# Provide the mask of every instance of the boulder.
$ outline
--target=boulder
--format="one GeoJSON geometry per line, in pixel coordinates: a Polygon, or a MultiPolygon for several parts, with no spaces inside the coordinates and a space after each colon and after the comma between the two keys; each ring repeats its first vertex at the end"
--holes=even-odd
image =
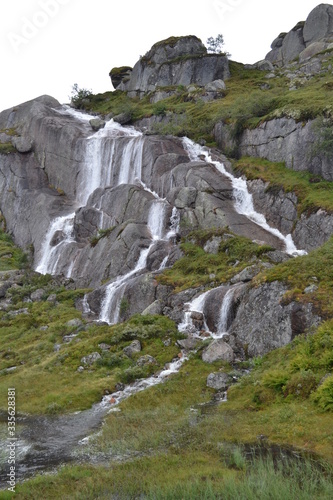
{"type": "Polygon", "coordinates": [[[149,355],[144,355],[139,358],[136,363],[138,367],[139,366],[142,367],[146,365],[157,364],[157,362],[155,358],[149,355]]]}
{"type": "Polygon", "coordinates": [[[203,362],[212,363],[216,361],[223,361],[231,363],[234,361],[234,353],[232,348],[222,339],[214,340],[203,352],[202,357],[203,362]]]}
{"type": "Polygon", "coordinates": [[[90,366],[94,364],[97,360],[101,359],[101,355],[97,352],[94,352],[90,354],[81,358],[81,363],[84,365],[90,366]]]}
{"type": "Polygon", "coordinates": [[[311,11],[306,20],[303,32],[304,39],[306,46],[310,45],[312,42],[317,41],[325,37],[333,35],[333,5],[329,4],[320,4],[311,11]]]}
{"type": "Polygon", "coordinates": [[[105,121],[99,118],[93,118],[95,119],[91,119],[89,122],[91,126],[94,131],[97,131],[105,127],[106,123],[105,121]]]}
{"type": "Polygon", "coordinates": [[[131,96],[141,96],[147,92],[154,91],[156,87],[160,87],[196,84],[202,86],[208,83],[218,80],[224,80],[230,76],[228,60],[227,57],[221,54],[207,54],[207,50],[199,38],[192,36],[184,36],[182,37],[173,37],[156,43],[135,65],[128,78],[122,79],[117,89],[129,92],[131,96]]]}
{"type": "Polygon", "coordinates": [[[190,351],[195,349],[200,341],[199,339],[191,337],[188,337],[188,338],[180,340],[177,340],[177,345],[183,349],[190,351]]]}
{"type": "Polygon", "coordinates": [[[218,390],[225,390],[228,388],[229,376],[228,374],[221,372],[216,372],[208,375],[207,380],[207,387],[209,387],[218,390]]]}
{"type": "Polygon", "coordinates": [[[11,142],[18,152],[23,154],[31,152],[33,148],[33,142],[30,138],[26,137],[13,137],[11,142]]]}
{"type": "Polygon", "coordinates": [[[125,66],[121,67],[116,67],[111,70],[109,74],[112,84],[115,89],[123,82],[124,83],[129,80],[132,69],[132,68],[128,66],[125,66]]]}
{"type": "Polygon", "coordinates": [[[126,356],[131,357],[142,350],[141,344],[139,340],[134,340],[132,343],[124,348],[123,351],[126,356]]]}
{"type": "Polygon", "coordinates": [[[113,121],[123,125],[130,123],[132,120],[132,114],[129,112],[123,112],[113,117],[113,121]]]}
{"type": "Polygon", "coordinates": [[[204,87],[206,92],[218,92],[226,90],[226,85],[224,81],[220,79],[219,80],[215,80],[206,84],[204,87]]]}
{"type": "Polygon", "coordinates": [[[306,47],[303,36],[303,31],[304,23],[301,22],[296,25],[286,36],[283,41],[281,51],[283,63],[284,65],[287,64],[293,60],[298,57],[298,56],[306,47]]]}
{"type": "Polygon", "coordinates": [[[309,330],[318,325],[321,319],[314,313],[312,304],[303,304],[292,302],[285,304],[283,298],[288,288],[282,283],[276,281],[253,288],[249,287],[244,292],[234,320],[229,330],[230,344],[238,355],[251,357],[260,356],[272,350],[286,345],[296,336],[309,330]]]}
{"type": "Polygon", "coordinates": [[[42,301],[42,300],[45,295],[45,290],[43,289],[38,289],[33,292],[32,292],[30,296],[32,301],[35,302],[37,302],[42,301]]]}
{"type": "Polygon", "coordinates": [[[255,65],[258,70],[263,71],[272,71],[274,68],[273,64],[268,60],[267,59],[263,59],[265,60],[258,61],[255,65]]]}

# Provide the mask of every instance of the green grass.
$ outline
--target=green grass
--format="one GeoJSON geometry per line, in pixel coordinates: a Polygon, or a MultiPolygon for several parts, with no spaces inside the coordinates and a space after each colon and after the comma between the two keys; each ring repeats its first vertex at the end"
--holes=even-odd
{"type": "Polygon", "coordinates": [[[14,245],[12,238],[7,234],[4,231],[0,230],[0,271],[5,271],[9,270],[20,269],[26,265],[27,261],[27,256],[23,253],[21,249],[14,245]]]}
{"type": "Polygon", "coordinates": [[[284,301],[287,302],[294,300],[305,303],[313,303],[316,311],[324,318],[331,318],[333,315],[333,303],[332,299],[333,289],[333,238],[332,238],[321,247],[311,252],[307,255],[293,259],[278,265],[271,269],[263,272],[254,279],[256,285],[265,282],[282,281],[288,285],[289,291],[285,294],[284,301]],[[305,293],[305,288],[311,284],[316,285],[317,289],[311,293],[305,293]]]}
{"type": "MultiPolygon", "coordinates": [[[[15,498],[21,499],[44,498],[48,500],[57,498],[76,499],[116,498],[129,500],[139,497],[156,500],[199,499],[214,500],[219,497],[228,500],[254,500],[259,498],[265,500],[296,500],[300,499],[309,500],[315,498],[328,500],[332,495],[331,469],[324,465],[319,469],[310,462],[296,459],[288,461],[285,457],[259,456],[245,462],[245,469],[241,470],[225,464],[219,455],[214,456],[200,452],[195,455],[184,452],[177,454],[168,454],[138,459],[124,464],[115,464],[110,467],[64,467],[57,476],[40,476],[17,487],[15,498]]],[[[12,498],[9,494],[3,493],[2,499],[12,498]]]]}
{"type": "Polygon", "coordinates": [[[182,241],[181,246],[184,256],[175,263],[171,269],[166,270],[157,278],[160,283],[173,286],[176,292],[189,288],[193,288],[205,285],[216,286],[227,281],[246,267],[253,264],[261,258],[265,261],[265,253],[273,249],[267,245],[259,245],[244,237],[236,236],[226,229],[217,229],[204,231],[200,230],[189,233],[182,241]],[[207,253],[203,248],[206,242],[213,237],[221,237],[222,240],[217,254],[207,253]],[[226,234],[232,237],[226,236],[225,242],[223,240],[226,234]]]}
{"type": "MultiPolygon", "coordinates": [[[[201,90],[189,95],[186,88],[182,87],[164,88],[164,90],[173,90],[174,95],[162,101],[158,105],[150,103],[150,96],[146,96],[142,99],[134,98],[128,98],[125,93],[120,91],[108,92],[91,96],[85,106],[87,110],[105,115],[111,112],[118,114],[122,112],[130,112],[134,122],[142,118],[163,114],[167,111],[171,117],[171,123],[156,125],[155,132],[163,134],[171,134],[181,136],[185,135],[195,140],[204,139],[210,144],[214,144],[213,128],[216,123],[222,121],[231,125],[232,132],[235,137],[246,127],[255,127],[265,120],[283,116],[292,117],[299,121],[303,121],[330,114],[330,109],[327,104],[331,99],[333,76],[329,73],[314,76],[294,91],[289,91],[290,81],[281,74],[277,77],[268,81],[265,77],[266,73],[258,70],[245,69],[243,64],[230,61],[231,78],[227,82],[227,90],[220,99],[206,103],[200,99],[201,90]]],[[[333,61],[333,55],[329,54],[327,65],[333,61]]]]}
{"type": "Polygon", "coordinates": [[[15,147],[9,142],[5,143],[0,143],[0,154],[8,154],[12,153],[16,151],[15,147]]]}
{"type": "Polygon", "coordinates": [[[18,388],[18,411],[32,413],[68,412],[87,408],[101,399],[106,390],[113,392],[116,383],[120,381],[129,382],[136,378],[147,376],[160,369],[180,351],[172,341],[168,348],[162,343],[166,337],[174,341],[179,335],[173,322],[166,317],[135,316],[126,323],[112,327],[94,325],[79,327],[69,327],[66,322],[81,315],[74,307],[74,302],[77,297],[82,297],[86,290],[74,290],[55,289],[45,286],[46,294],[41,302],[27,303],[22,301],[35,289],[51,277],[43,276],[34,286],[22,286],[19,294],[16,288],[16,303],[11,307],[13,311],[23,308],[27,309],[28,314],[20,314],[13,317],[5,311],[0,312],[1,355],[0,360],[0,408],[6,408],[5,396],[7,384],[18,388]],[[82,358],[93,352],[99,352],[103,357],[90,368],[81,373],[77,372],[82,358]],[[141,340],[142,351],[131,359],[127,358],[122,352],[123,348],[135,339],[141,340]],[[157,363],[139,369],[136,365],[137,358],[148,353],[155,358],[157,363]],[[63,343],[63,336],[76,332],[77,336],[71,343],[63,343]],[[101,342],[111,345],[110,351],[104,353],[98,346],[101,342]],[[50,293],[56,293],[57,303],[50,302],[46,299],[50,293]],[[55,344],[61,344],[60,351],[55,351],[55,344]],[[17,366],[14,371],[6,372],[12,366],[17,366]]]}
{"type": "Polygon", "coordinates": [[[269,182],[268,190],[282,190],[287,193],[294,192],[298,199],[298,204],[297,209],[299,215],[303,213],[308,213],[321,208],[329,212],[333,212],[333,186],[332,182],[326,181],[318,175],[314,175],[308,172],[298,172],[288,169],[284,163],[275,163],[264,159],[247,157],[244,157],[239,160],[234,162],[234,167],[236,171],[244,175],[250,180],[257,179],[261,179],[265,182],[269,182]]]}

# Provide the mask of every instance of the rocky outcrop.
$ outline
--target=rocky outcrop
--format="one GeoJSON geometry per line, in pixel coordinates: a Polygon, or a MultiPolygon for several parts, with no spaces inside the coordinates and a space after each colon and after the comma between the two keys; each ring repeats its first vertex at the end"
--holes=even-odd
{"type": "Polygon", "coordinates": [[[176,86],[180,85],[187,86],[191,84],[203,86],[217,80],[225,80],[230,76],[229,69],[228,60],[226,56],[219,54],[208,54],[206,48],[198,38],[194,36],[185,36],[181,37],[173,37],[156,43],[135,65],[132,71],[126,70],[124,77],[121,71],[121,78],[118,78],[119,70],[117,67],[110,72],[112,82],[116,89],[126,91],[132,96],[141,96],[145,93],[153,91],[160,87],[176,86]],[[118,75],[116,79],[114,75],[118,75]]]}
{"type": "Polygon", "coordinates": [[[297,247],[309,251],[316,249],[327,241],[333,234],[333,214],[329,213],[322,209],[315,210],[311,213],[303,213],[299,217],[297,207],[298,200],[295,193],[286,193],[281,189],[270,189],[270,185],[259,179],[248,182],[249,190],[252,194],[255,208],[260,212],[264,213],[269,224],[278,228],[284,235],[291,234],[297,247]]]}
{"type": "Polygon", "coordinates": [[[290,32],[280,34],[273,42],[271,46],[271,51],[266,55],[266,59],[278,66],[283,66],[289,63],[298,57],[303,61],[325,50],[330,48],[333,41],[333,6],[329,4],[320,4],[311,11],[305,22],[299,22],[290,32]]]}
{"type": "Polygon", "coordinates": [[[288,168],[298,171],[309,171],[316,175],[321,175],[325,180],[333,181],[333,174],[332,161],[330,156],[317,150],[315,146],[319,141],[314,120],[310,120],[304,123],[293,118],[282,117],[263,122],[256,129],[245,129],[241,135],[237,143],[231,139],[230,128],[221,122],[215,126],[215,138],[223,151],[237,150],[240,156],[250,156],[264,158],[274,162],[284,162],[288,168]]]}
{"type": "Polygon", "coordinates": [[[283,299],[288,288],[279,281],[262,285],[257,288],[249,287],[243,297],[235,318],[229,331],[229,343],[239,357],[251,357],[260,356],[272,350],[287,344],[296,336],[317,326],[321,319],[313,311],[312,304],[303,304],[296,302],[285,303],[283,299]]]}

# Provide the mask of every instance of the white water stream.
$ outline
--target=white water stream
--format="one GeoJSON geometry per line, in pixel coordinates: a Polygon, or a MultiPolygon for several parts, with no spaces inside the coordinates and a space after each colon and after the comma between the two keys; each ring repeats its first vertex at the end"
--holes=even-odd
{"type": "Polygon", "coordinates": [[[58,263],[64,246],[75,241],[73,237],[73,226],[75,213],[73,213],[68,215],[56,218],[51,224],[47,232],[41,248],[41,256],[38,265],[35,270],[42,274],[55,274],[58,263]],[[55,238],[58,232],[61,239],[58,243],[53,243],[53,239],[55,238]]]}
{"type": "Polygon", "coordinates": [[[213,160],[209,152],[203,147],[195,143],[188,138],[184,138],[183,143],[191,161],[196,161],[202,159],[199,157],[204,157],[206,162],[214,165],[218,171],[230,179],[232,184],[235,202],[234,206],[237,212],[243,215],[256,224],[277,237],[284,242],[286,253],[296,256],[307,254],[304,250],[298,250],[294,243],[291,235],[284,236],[278,229],[270,227],[264,215],[257,212],[254,208],[252,195],[248,191],[246,180],[243,178],[238,178],[227,172],[222,162],[213,160]]]}
{"type": "Polygon", "coordinates": [[[202,314],[203,320],[203,329],[212,339],[220,339],[227,333],[230,325],[230,318],[233,302],[234,295],[239,286],[238,284],[229,288],[226,292],[223,298],[218,316],[217,333],[210,331],[205,319],[204,313],[203,313],[206,301],[210,294],[214,291],[224,287],[224,286],[209,290],[196,297],[190,302],[184,304],[184,313],[183,322],[178,325],[178,330],[185,334],[189,334],[195,337],[200,336],[200,333],[194,323],[192,317],[192,313],[198,313],[202,314]]]}

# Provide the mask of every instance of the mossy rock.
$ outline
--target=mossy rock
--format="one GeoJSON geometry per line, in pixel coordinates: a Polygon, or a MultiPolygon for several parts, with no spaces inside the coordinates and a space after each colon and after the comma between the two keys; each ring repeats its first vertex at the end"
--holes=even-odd
{"type": "Polygon", "coordinates": [[[126,81],[129,79],[132,68],[128,66],[121,66],[123,67],[118,67],[112,68],[109,74],[111,79],[112,84],[116,89],[124,80],[126,81]]]}

